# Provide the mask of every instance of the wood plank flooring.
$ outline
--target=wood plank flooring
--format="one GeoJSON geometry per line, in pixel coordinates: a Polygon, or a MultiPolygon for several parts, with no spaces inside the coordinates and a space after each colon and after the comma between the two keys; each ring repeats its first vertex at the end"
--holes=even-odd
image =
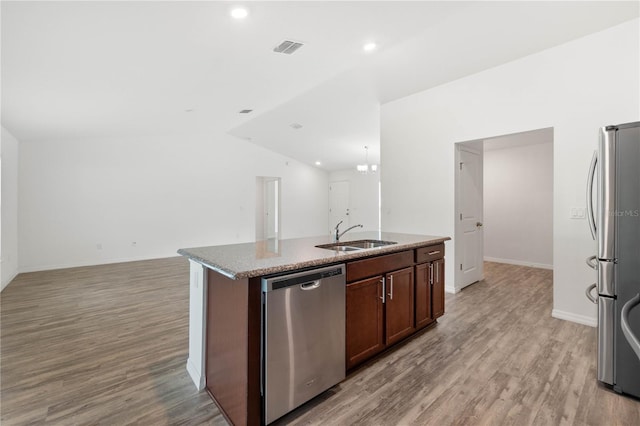
{"type": "Polygon", "coordinates": [[[620,396],[598,386],[595,377],[595,360],[596,330],[592,328],[552,318],[552,271],[486,262],[485,280],[475,284],[455,295],[446,294],[446,313],[435,327],[422,333],[398,350],[391,351],[353,374],[335,388],[318,403],[314,401],[284,418],[282,424],[418,425],[640,425],[640,402],[620,396]]]}
{"type": "Polygon", "coordinates": [[[188,293],[189,267],[185,258],[177,258],[21,274],[1,293],[0,360],[1,364],[0,421],[1,425],[48,424],[54,425],[97,424],[115,425],[130,424],[227,424],[206,393],[198,393],[185,370],[188,348],[188,293]]]}
{"type": "MultiPolygon", "coordinates": [[[[595,378],[595,329],[551,318],[552,296],[551,271],[502,264],[486,263],[486,279],[455,295],[447,294],[446,314],[437,325],[351,374],[344,382],[280,420],[279,424],[350,425],[640,425],[640,401],[615,394],[597,385],[595,378]]],[[[0,424],[5,425],[46,424],[226,425],[207,393],[197,393],[186,372],[188,337],[188,263],[182,257],[149,261],[21,274],[0,294],[0,424]]]]}

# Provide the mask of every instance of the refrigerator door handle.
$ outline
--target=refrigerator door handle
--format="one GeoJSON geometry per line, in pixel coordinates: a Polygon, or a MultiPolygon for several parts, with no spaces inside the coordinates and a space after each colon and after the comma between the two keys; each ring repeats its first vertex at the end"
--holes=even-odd
{"type": "Polygon", "coordinates": [[[596,223],[594,215],[593,206],[593,188],[597,162],[598,161],[597,152],[594,151],[589,170],[587,186],[586,194],[587,210],[587,218],[593,239],[596,240],[596,223]]]}
{"type": "Polygon", "coordinates": [[[625,303],[622,309],[621,314],[621,327],[624,334],[629,344],[637,356],[640,361],[640,340],[633,332],[630,327],[628,317],[629,317],[629,313],[632,309],[640,304],[640,294],[637,295],[625,303]]]}
{"type": "Polygon", "coordinates": [[[615,361],[614,350],[615,320],[615,312],[614,299],[610,297],[606,297],[598,296],[598,320],[597,337],[598,341],[597,364],[597,376],[598,380],[610,385],[614,385],[614,365],[615,361]]]}
{"type": "Polygon", "coordinates": [[[593,289],[595,289],[597,285],[595,283],[589,286],[588,286],[585,292],[586,296],[592,303],[596,304],[598,303],[597,298],[597,297],[594,298],[591,293],[593,289]]]}
{"type": "Polygon", "coordinates": [[[598,256],[594,255],[589,257],[586,259],[586,264],[591,268],[595,270],[598,270],[598,266],[597,257],[598,256]]]}

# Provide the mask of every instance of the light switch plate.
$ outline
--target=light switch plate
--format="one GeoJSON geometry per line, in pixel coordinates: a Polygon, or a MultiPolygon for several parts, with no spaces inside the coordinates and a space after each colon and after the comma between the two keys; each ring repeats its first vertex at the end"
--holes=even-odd
{"type": "Polygon", "coordinates": [[[573,219],[585,219],[586,217],[585,208],[579,207],[572,207],[570,213],[570,218],[573,219]]]}

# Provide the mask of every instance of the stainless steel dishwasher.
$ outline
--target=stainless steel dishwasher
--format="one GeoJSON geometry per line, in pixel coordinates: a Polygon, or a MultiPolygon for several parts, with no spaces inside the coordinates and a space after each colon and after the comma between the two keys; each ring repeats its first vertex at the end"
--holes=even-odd
{"type": "Polygon", "coordinates": [[[345,378],[345,265],[341,264],[282,276],[262,279],[263,303],[262,360],[262,388],[264,400],[264,413],[265,425],[270,423],[341,381],[345,378]]]}

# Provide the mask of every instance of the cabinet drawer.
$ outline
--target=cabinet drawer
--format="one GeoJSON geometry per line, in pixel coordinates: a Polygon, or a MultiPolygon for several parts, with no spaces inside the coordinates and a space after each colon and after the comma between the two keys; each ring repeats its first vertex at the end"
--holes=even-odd
{"type": "Polygon", "coordinates": [[[419,248],[415,250],[416,256],[416,263],[420,263],[429,262],[433,260],[443,258],[445,253],[445,249],[444,244],[435,245],[424,247],[419,248]]]}
{"type": "Polygon", "coordinates": [[[388,272],[404,268],[413,265],[413,250],[406,251],[359,260],[347,263],[346,270],[346,278],[347,282],[351,282],[373,276],[382,274],[383,275],[388,272]]]}

